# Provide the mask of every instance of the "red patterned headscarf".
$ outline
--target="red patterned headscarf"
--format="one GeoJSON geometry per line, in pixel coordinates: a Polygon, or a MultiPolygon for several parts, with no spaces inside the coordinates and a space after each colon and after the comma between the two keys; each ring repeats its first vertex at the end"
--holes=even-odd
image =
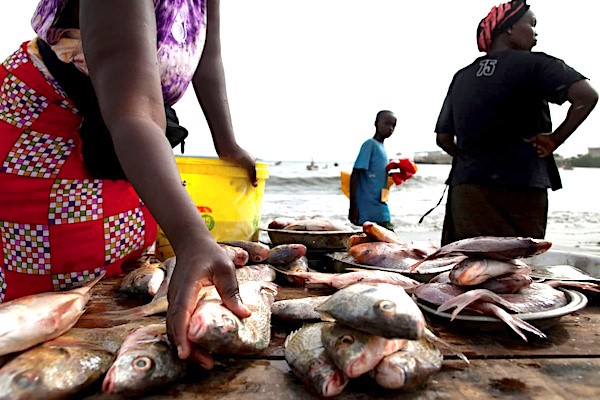
{"type": "Polygon", "coordinates": [[[487,16],[480,21],[477,30],[477,39],[478,49],[483,52],[488,52],[492,42],[499,34],[504,32],[513,25],[528,11],[530,6],[526,4],[526,0],[512,0],[512,1],[495,6],[491,9],[487,16]]]}

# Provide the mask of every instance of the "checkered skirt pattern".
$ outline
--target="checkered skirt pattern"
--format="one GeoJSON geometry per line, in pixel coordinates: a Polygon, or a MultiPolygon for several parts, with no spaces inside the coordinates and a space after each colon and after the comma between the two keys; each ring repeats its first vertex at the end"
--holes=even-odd
{"type": "Polygon", "coordinates": [[[0,65],[0,302],[35,293],[69,289],[82,285],[105,271],[110,276],[120,273],[124,261],[137,259],[156,239],[156,223],[129,183],[125,181],[92,179],[83,166],[79,129],[82,119],[72,107],[64,107],[71,103],[54,81],[37,69],[29,57],[26,42],[0,65]]]}

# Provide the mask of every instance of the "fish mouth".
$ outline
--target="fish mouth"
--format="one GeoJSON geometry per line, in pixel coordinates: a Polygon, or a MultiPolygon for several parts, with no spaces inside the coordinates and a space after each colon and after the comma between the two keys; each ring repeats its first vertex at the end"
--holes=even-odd
{"type": "Polygon", "coordinates": [[[105,393],[111,394],[115,393],[115,385],[116,371],[113,365],[111,367],[106,374],[106,375],[103,381],[101,390],[105,393]]]}
{"type": "Polygon", "coordinates": [[[368,364],[368,360],[365,354],[363,354],[358,357],[350,362],[347,367],[346,372],[349,378],[355,378],[367,372],[371,369],[368,364]]]}
{"type": "Polygon", "coordinates": [[[207,324],[205,324],[203,320],[199,320],[198,323],[194,324],[190,324],[188,330],[188,337],[191,341],[195,341],[198,340],[204,336],[207,330],[207,324]]]}
{"type": "Polygon", "coordinates": [[[324,397],[331,397],[340,394],[347,383],[347,379],[341,371],[334,371],[324,382],[322,388],[322,392],[324,397]]]}

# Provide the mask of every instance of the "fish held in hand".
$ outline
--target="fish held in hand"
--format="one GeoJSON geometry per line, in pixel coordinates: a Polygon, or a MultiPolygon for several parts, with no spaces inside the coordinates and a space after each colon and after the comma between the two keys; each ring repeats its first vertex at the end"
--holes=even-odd
{"type": "Polygon", "coordinates": [[[23,297],[0,304],[0,355],[21,351],[43,342],[56,338],[73,327],[85,311],[85,307],[91,295],[90,289],[104,276],[104,272],[99,276],[88,282],[85,286],[62,292],[47,292],[23,297]]]}
{"type": "Polygon", "coordinates": [[[279,288],[272,282],[257,281],[252,281],[238,285],[243,303],[253,312],[249,317],[241,319],[223,305],[220,300],[213,297],[201,299],[191,317],[188,332],[188,338],[195,343],[214,353],[243,354],[251,354],[256,353],[267,348],[270,341],[271,307],[279,288]]]}
{"type": "Polygon", "coordinates": [[[350,378],[355,378],[373,369],[384,357],[397,351],[403,347],[407,341],[406,339],[388,339],[361,331],[336,323],[328,323],[322,327],[322,332],[321,341],[327,352],[336,365],[350,378]]]}
{"type": "Polygon", "coordinates": [[[483,258],[466,258],[455,265],[450,272],[449,278],[452,283],[462,286],[474,286],[483,283],[489,279],[512,273],[529,274],[531,271],[530,267],[523,262],[515,259],[509,260],[499,260],[483,258]]]}
{"type": "Polygon", "coordinates": [[[317,323],[303,326],[302,328],[289,334],[284,343],[284,353],[285,359],[295,376],[318,395],[324,397],[331,397],[340,394],[348,383],[348,378],[335,364],[326,351],[321,341],[322,329],[327,323],[317,323]]]}
{"type": "Polygon", "coordinates": [[[316,311],[321,312],[325,318],[329,317],[352,328],[388,338],[395,338],[418,339],[422,337],[425,326],[424,316],[419,308],[402,287],[383,283],[373,284],[357,283],[342,289],[332,295],[323,304],[316,308],[316,311]]]}
{"type": "Polygon", "coordinates": [[[153,389],[173,382],[185,375],[187,365],[180,359],[172,348],[167,337],[165,322],[140,327],[129,334],[119,349],[116,359],[109,369],[103,381],[102,391],[111,394],[118,394],[135,395],[147,393],[153,389]]]}
{"type": "Polygon", "coordinates": [[[370,372],[370,376],[381,386],[388,389],[396,389],[403,388],[410,389],[418,387],[427,381],[431,375],[437,372],[442,368],[443,358],[442,354],[435,345],[425,338],[418,340],[409,340],[402,349],[392,354],[387,356],[370,372]]]}

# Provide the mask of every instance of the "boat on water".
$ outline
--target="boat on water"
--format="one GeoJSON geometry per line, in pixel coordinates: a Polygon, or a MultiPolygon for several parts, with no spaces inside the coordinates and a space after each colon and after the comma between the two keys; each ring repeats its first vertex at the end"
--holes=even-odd
{"type": "Polygon", "coordinates": [[[311,162],[311,163],[306,166],[306,169],[310,171],[314,171],[319,169],[319,166],[317,164],[316,165],[312,159],[311,162]]]}

